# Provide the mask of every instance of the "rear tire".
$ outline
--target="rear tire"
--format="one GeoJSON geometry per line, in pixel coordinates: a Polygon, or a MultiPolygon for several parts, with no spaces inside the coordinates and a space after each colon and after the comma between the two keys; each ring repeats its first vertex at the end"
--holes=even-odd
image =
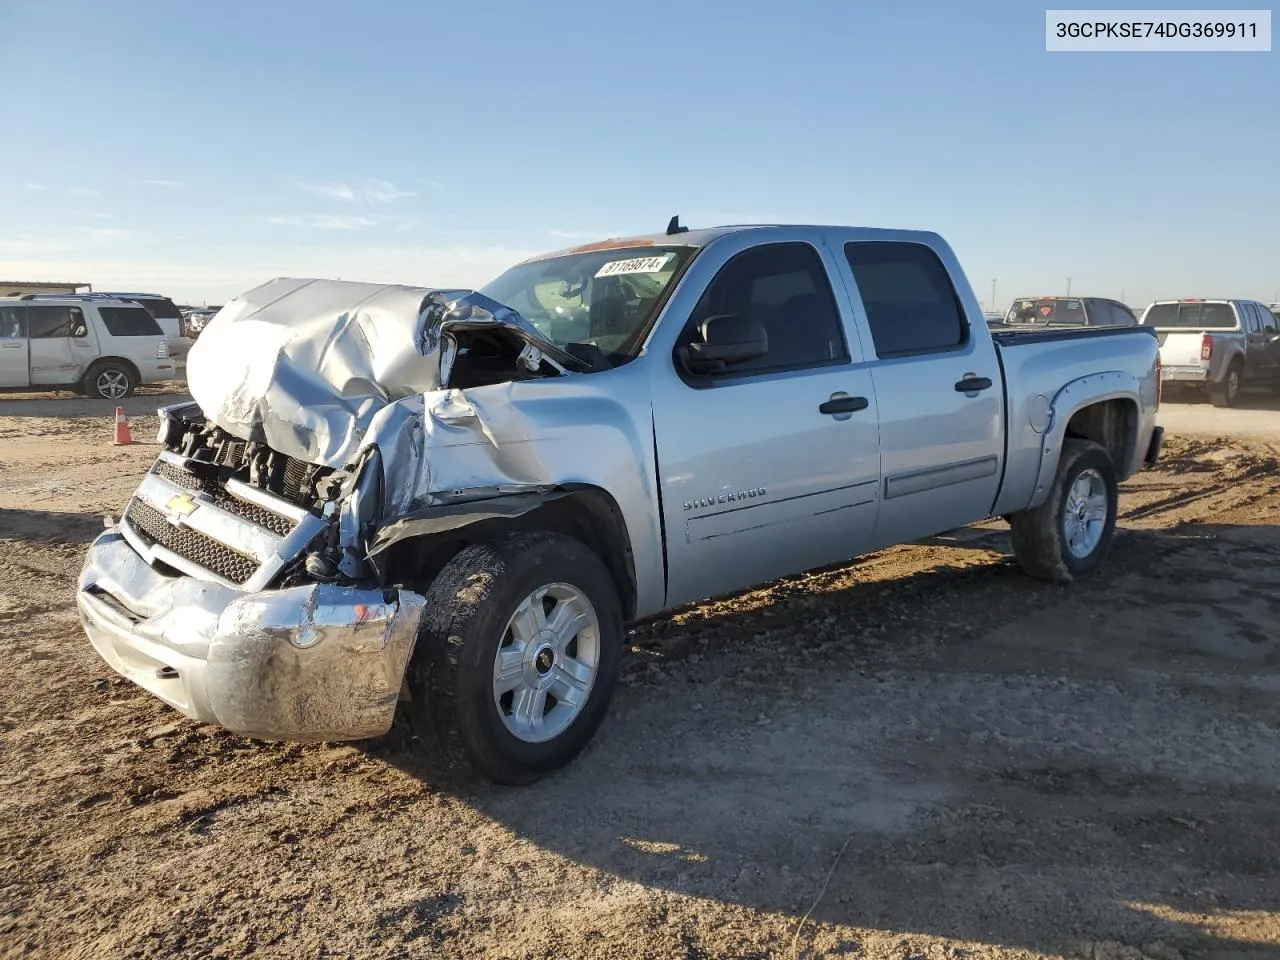
{"type": "Polygon", "coordinates": [[[138,385],[135,373],[124,365],[114,361],[103,361],[93,365],[85,376],[83,383],[83,391],[88,397],[117,401],[133,396],[138,385]]]}
{"type": "Polygon", "coordinates": [[[1106,450],[1097,443],[1073,438],[1064,442],[1056,477],[1047,500],[1039,507],[1014,514],[1011,518],[1011,536],[1016,557],[1026,572],[1035,577],[1058,582],[1068,582],[1091,575],[1103,561],[1113,539],[1118,505],[1118,487],[1114,467],[1106,450]]]}
{"type": "Polygon", "coordinates": [[[1209,387],[1209,397],[1211,402],[1215,407],[1228,408],[1236,406],[1239,397],[1242,375],[1241,365],[1233,360],[1220,384],[1214,384],[1209,387]]]}
{"type": "Polygon", "coordinates": [[[618,677],[624,633],[619,598],[609,572],[598,556],[578,540],[553,533],[520,533],[466,547],[449,562],[427,590],[424,618],[406,676],[411,699],[408,708],[415,731],[436,764],[465,777],[476,774],[501,784],[528,784],[569,763],[588,743],[604,718],[618,677]]]}

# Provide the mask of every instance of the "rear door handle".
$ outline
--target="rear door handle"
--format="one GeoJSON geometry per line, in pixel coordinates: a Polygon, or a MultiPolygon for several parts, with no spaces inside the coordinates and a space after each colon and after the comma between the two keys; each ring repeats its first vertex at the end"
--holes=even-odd
{"type": "Polygon", "coordinates": [[[829,415],[849,414],[865,409],[869,406],[868,398],[837,393],[818,407],[820,414],[829,415]]]}
{"type": "Polygon", "coordinates": [[[955,391],[963,393],[973,393],[989,389],[993,384],[990,378],[967,375],[955,384],[955,391]]]}

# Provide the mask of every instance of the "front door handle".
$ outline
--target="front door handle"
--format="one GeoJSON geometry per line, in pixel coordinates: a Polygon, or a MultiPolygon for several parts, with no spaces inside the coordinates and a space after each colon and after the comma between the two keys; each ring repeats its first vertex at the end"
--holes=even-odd
{"type": "Polygon", "coordinates": [[[852,396],[845,394],[834,394],[831,398],[821,404],[818,409],[821,414],[830,415],[848,414],[865,409],[869,406],[868,398],[857,396],[852,396]]]}
{"type": "Polygon", "coordinates": [[[955,384],[955,391],[963,393],[974,393],[988,389],[993,385],[991,378],[980,377],[973,375],[967,375],[955,384]]]}
{"type": "Polygon", "coordinates": [[[18,342],[9,341],[5,342],[0,342],[0,347],[7,349],[20,349],[24,346],[24,342],[18,342]]]}

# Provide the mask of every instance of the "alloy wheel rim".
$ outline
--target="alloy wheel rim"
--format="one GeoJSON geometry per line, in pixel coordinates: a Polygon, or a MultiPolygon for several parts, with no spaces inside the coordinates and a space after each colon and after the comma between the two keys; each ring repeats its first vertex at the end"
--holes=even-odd
{"type": "Polygon", "coordinates": [[[522,600],[508,622],[493,662],[493,699],[505,728],[516,738],[527,743],[542,743],[561,735],[581,713],[590,696],[599,668],[601,647],[599,618],[588,598],[575,586],[558,582],[539,587],[522,600]]]}
{"type": "Polygon", "coordinates": [[[96,385],[100,395],[108,399],[122,399],[127,392],[128,381],[126,376],[118,371],[108,370],[102,372],[97,379],[96,385]]]}
{"type": "Polygon", "coordinates": [[[1109,502],[1105,480],[1095,468],[1087,468],[1077,476],[1068,491],[1063,511],[1063,533],[1065,543],[1070,554],[1077,559],[1085,559],[1096,550],[1102,538],[1109,512],[1109,502]]]}

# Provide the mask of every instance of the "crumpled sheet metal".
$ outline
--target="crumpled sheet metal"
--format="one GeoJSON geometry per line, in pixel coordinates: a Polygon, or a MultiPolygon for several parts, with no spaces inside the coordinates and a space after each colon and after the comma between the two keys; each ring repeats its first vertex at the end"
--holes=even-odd
{"type": "Polygon", "coordinates": [[[419,350],[421,310],[430,288],[321,280],[277,279],[262,285],[229,302],[205,328],[188,355],[188,386],[208,419],[236,437],[266,443],[274,450],[310,462],[338,468],[351,460],[373,416],[389,402],[439,387],[439,355],[426,356],[419,350]]]}
{"type": "Polygon", "coordinates": [[[341,281],[281,278],[268,282],[229,302],[206,327],[188,355],[188,388],[208,419],[236,437],[265,443],[279,453],[337,469],[352,462],[376,413],[397,400],[438,390],[449,374],[441,368],[442,332],[448,328],[499,327],[531,345],[562,370],[582,363],[557,348],[517,312],[475,291],[341,281]]]}

